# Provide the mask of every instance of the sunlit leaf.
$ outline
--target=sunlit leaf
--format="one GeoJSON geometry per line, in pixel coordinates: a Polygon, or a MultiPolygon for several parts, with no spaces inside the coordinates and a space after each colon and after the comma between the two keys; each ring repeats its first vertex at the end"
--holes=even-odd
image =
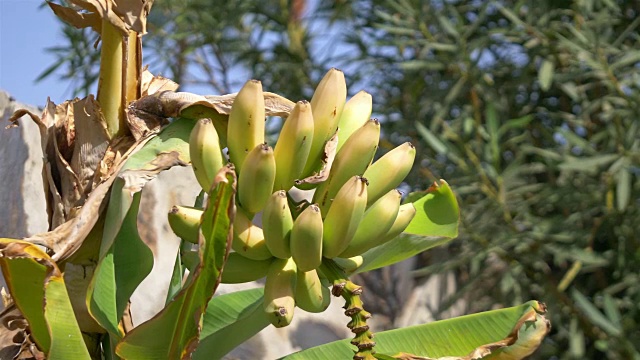
{"type": "MultiPolygon", "coordinates": [[[[375,338],[376,343],[375,352],[398,358],[411,359],[410,355],[430,359],[469,360],[488,356],[492,359],[521,359],[531,354],[538,347],[550,328],[549,324],[544,315],[544,306],[534,300],[520,306],[474,314],[415,326],[376,333],[375,338]]],[[[306,359],[304,360],[347,359],[353,356],[355,347],[350,344],[348,340],[341,340],[309,349],[283,357],[282,359],[291,360],[306,359]]]]}
{"type": "Polygon", "coordinates": [[[50,359],[90,359],[89,354],[75,316],[64,281],[63,275],[58,267],[47,254],[34,245],[23,241],[0,238],[0,264],[8,287],[18,308],[29,323],[29,328],[34,339],[41,351],[45,352],[50,359]]]}
{"type": "MultiPolygon", "coordinates": [[[[382,245],[363,253],[364,263],[356,272],[364,272],[397,263],[431,248],[445,243],[458,236],[459,209],[457,201],[450,187],[444,180],[440,180],[440,184],[436,183],[421,198],[414,202],[416,214],[403,235],[382,245]]],[[[419,195],[412,194],[412,198],[419,195]]]]}
{"type": "Polygon", "coordinates": [[[218,174],[209,196],[203,217],[202,234],[199,243],[199,263],[190,275],[186,285],[162,311],[148,321],[135,328],[124,337],[116,347],[116,352],[120,357],[135,359],[143,358],[176,359],[190,358],[198,343],[201,321],[207,304],[213,295],[220,281],[220,275],[223,264],[221,260],[225,258],[230,244],[231,219],[233,214],[233,201],[235,194],[235,174],[232,168],[225,167],[218,174]],[[221,248],[225,252],[221,254],[217,253],[221,248]]]}
{"type": "Polygon", "coordinates": [[[193,359],[217,359],[223,356],[270,324],[263,310],[263,288],[239,291],[224,295],[213,297],[209,303],[203,319],[203,326],[198,347],[193,355],[193,359]]]}

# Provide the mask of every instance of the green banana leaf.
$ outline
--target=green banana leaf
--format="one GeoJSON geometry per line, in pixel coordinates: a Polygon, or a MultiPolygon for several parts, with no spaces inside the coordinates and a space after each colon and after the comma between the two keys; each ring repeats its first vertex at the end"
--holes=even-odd
{"type": "MultiPolygon", "coordinates": [[[[549,323],[544,316],[545,308],[543,304],[536,301],[531,301],[519,306],[474,314],[426,324],[376,333],[374,338],[376,342],[375,351],[381,355],[379,359],[436,359],[459,360],[484,359],[509,360],[521,359],[533,353],[550,329],[549,323]]],[[[330,343],[298,352],[282,358],[288,360],[299,360],[350,359],[355,352],[355,347],[351,345],[348,339],[330,343]]]]}
{"type": "Polygon", "coordinates": [[[27,242],[13,239],[0,238],[0,263],[5,279],[16,305],[28,322],[32,336],[39,348],[51,359],[91,359],[77,323],[60,269],[50,257],[36,246],[27,242]]]}
{"type": "Polygon", "coordinates": [[[436,246],[443,244],[458,236],[459,208],[453,192],[446,181],[441,180],[435,183],[425,193],[414,193],[409,196],[408,201],[421,196],[418,200],[413,202],[416,209],[416,214],[402,235],[382,245],[363,253],[363,264],[355,273],[360,273],[391,265],[397,263],[436,246]]]}
{"type": "Polygon", "coordinates": [[[142,187],[160,172],[176,165],[186,165],[189,161],[188,140],[194,121],[182,120],[170,124],[128,159],[113,184],[106,216],[100,251],[100,258],[87,293],[87,306],[91,314],[101,326],[109,332],[112,340],[117,341],[123,334],[119,324],[131,296],[139,284],[150,272],[153,266],[153,254],[140,238],[137,229],[137,217],[142,187]]]}
{"type": "Polygon", "coordinates": [[[240,291],[215,297],[210,301],[203,319],[203,329],[200,335],[200,342],[193,356],[194,360],[204,360],[219,359],[239,345],[253,336],[270,324],[263,311],[263,288],[240,291]]]}
{"type": "Polygon", "coordinates": [[[225,166],[216,177],[217,181],[210,193],[203,217],[203,221],[198,253],[200,260],[184,287],[166,307],[156,316],[132,330],[116,345],[116,354],[122,358],[133,359],[179,359],[190,358],[198,343],[201,323],[207,305],[220,282],[220,276],[231,240],[231,224],[234,208],[235,185],[236,181],[234,170],[225,166]]]}

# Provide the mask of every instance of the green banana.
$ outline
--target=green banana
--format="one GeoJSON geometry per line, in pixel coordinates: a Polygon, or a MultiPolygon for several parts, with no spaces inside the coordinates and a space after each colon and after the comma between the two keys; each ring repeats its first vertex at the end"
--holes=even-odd
{"type": "Polygon", "coordinates": [[[209,191],[215,176],[225,163],[221,149],[219,136],[211,120],[209,119],[202,119],[197,121],[190,134],[189,145],[190,156],[193,170],[197,180],[201,187],[207,192],[209,191]]]}
{"type": "Polygon", "coordinates": [[[381,237],[387,233],[392,226],[398,214],[402,195],[398,190],[394,189],[386,194],[368,208],[365,213],[356,232],[348,246],[339,256],[343,258],[347,258],[359,255],[373,247],[377,246],[376,241],[381,237]]]}
{"type": "Polygon", "coordinates": [[[182,206],[173,206],[168,214],[168,222],[173,232],[179,237],[188,242],[196,244],[198,243],[199,231],[203,210],[197,208],[182,206]]]}
{"type": "Polygon", "coordinates": [[[332,260],[340,267],[344,270],[347,275],[351,274],[357,270],[363,263],[365,258],[360,255],[348,258],[344,258],[336,257],[332,260]]]}
{"type": "Polygon", "coordinates": [[[259,227],[254,225],[249,218],[241,208],[237,208],[233,224],[233,237],[232,246],[233,250],[241,255],[253,260],[265,260],[271,258],[272,255],[266,245],[263,230],[259,227]]]}
{"type": "Polygon", "coordinates": [[[290,210],[286,191],[280,190],[273,193],[267,202],[262,214],[262,218],[263,230],[266,244],[273,256],[284,259],[291,257],[290,242],[290,236],[294,221],[290,210]]]}
{"type": "Polygon", "coordinates": [[[363,89],[346,102],[338,124],[338,143],[337,148],[338,152],[340,149],[355,131],[364,125],[370,117],[372,112],[372,96],[363,89]]]}
{"type": "Polygon", "coordinates": [[[253,148],[246,158],[244,164],[244,171],[239,173],[238,182],[238,199],[243,209],[252,214],[254,214],[262,210],[271,195],[275,177],[276,166],[273,149],[264,142],[253,148]]]}
{"type": "Polygon", "coordinates": [[[368,196],[367,207],[372,204],[389,191],[400,185],[412,168],[416,153],[415,147],[411,143],[407,142],[393,149],[376,161],[365,171],[364,176],[370,183],[367,190],[368,196]]]}
{"type": "Polygon", "coordinates": [[[366,207],[367,199],[367,180],[360,176],[354,176],[345,183],[337,194],[328,210],[324,220],[323,233],[323,256],[330,258],[336,257],[346,249],[354,235],[363,216],[366,207]]]}
{"type": "Polygon", "coordinates": [[[293,317],[295,305],[295,295],[297,279],[297,272],[296,265],[292,258],[286,259],[280,259],[276,258],[271,264],[267,273],[264,291],[264,311],[268,319],[274,326],[279,328],[289,325],[293,317]]]}
{"type": "Polygon", "coordinates": [[[331,298],[331,294],[329,288],[322,283],[315,269],[305,272],[298,268],[297,275],[297,282],[295,296],[296,306],[305,311],[313,313],[319,313],[325,311],[330,304],[331,298]]]}
{"type": "Polygon", "coordinates": [[[227,131],[227,144],[230,160],[235,166],[237,174],[241,174],[245,159],[254,148],[265,141],[265,105],[261,82],[257,80],[248,80],[236,96],[229,115],[229,119],[227,131]]]}
{"type": "Polygon", "coordinates": [[[407,227],[415,215],[416,211],[415,206],[411,203],[407,203],[400,206],[397,216],[390,229],[384,234],[374,240],[370,248],[374,248],[394,239],[404,231],[407,227]]]}
{"type": "Polygon", "coordinates": [[[311,101],[311,105],[314,122],[314,133],[309,155],[303,173],[303,178],[308,176],[318,171],[321,165],[321,159],[323,155],[325,143],[333,136],[337,129],[338,122],[345,104],[347,91],[344,73],[340,70],[334,68],[330,69],[317,86],[311,101]]]}
{"type": "Polygon", "coordinates": [[[299,101],[294,107],[285,121],[274,149],[274,156],[276,160],[276,176],[273,190],[288,190],[294,185],[294,181],[300,178],[304,169],[311,148],[314,131],[314,124],[311,106],[309,102],[305,101],[299,101]]]}
{"type": "Polygon", "coordinates": [[[317,204],[313,204],[305,208],[299,216],[295,219],[291,233],[291,254],[299,269],[303,271],[309,271],[318,267],[322,263],[323,229],[323,222],[321,212],[317,204]]]}
{"type": "Polygon", "coordinates": [[[324,214],[330,206],[332,200],[345,182],[354,175],[362,175],[371,163],[377,149],[380,136],[380,122],[376,119],[372,119],[368,121],[353,134],[337,154],[327,180],[320,184],[314,194],[313,201],[318,203],[324,214]]]}
{"type": "Polygon", "coordinates": [[[232,251],[229,255],[222,272],[221,282],[224,283],[231,284],[248,282],[257,280],[266,276],[273,259],[259,260],[252,260],[232,251]]]}

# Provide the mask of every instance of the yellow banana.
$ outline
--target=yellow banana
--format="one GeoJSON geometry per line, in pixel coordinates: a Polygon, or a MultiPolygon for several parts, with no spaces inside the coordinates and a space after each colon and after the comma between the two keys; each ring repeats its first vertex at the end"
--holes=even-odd
{"type": "Polygon", "coordinates": [[[344,270],[347,275],[351,274],[357,270],[363,263],[365,259],[359,255],[353,257],[347,258],[334,257],[333,260],[336,264],[344,270]]]}
{"type": "Polygon", "coordinates": [[[336,257],[346,249],[354,235],[363,216],[366,207],[367,199],[367,192],[366,179],[359,176],[352,176],[342,187],[335,197],[328,211],[324,220],[323,233],[323,256],[330,258],[336,257]]]}
{"type": "Polygon", "coordinates": [[[241,174],[245,159],[250,151],[260,144],[264,143],[265,129],[265,105],[261,82],[257,80],[249,80],[237,94],[230,111],[227,132],[227,144],[230,160],[235,166],[237,174],[241,174]]]}
{"type": "Polygon", "coordinates": [[[343,185],[354,175],[362,175],[371,163],[377,149],[380,136],[380,124],[377,119],[371,119],[358,129],[337,154],[327,180],[319,185],[314,194],[313,201],[318,203],[324,214],[330,206],[332,200],[343,185]]]}
{"type": "Polygon", "coordinates": [[[208,193],[215,176],[224,164],[224,159],[222,153],[218,134],[211,120],[209,119],[202,119],[197,121],[191,132],[189,142],[189,148],[192,167],[197,180],[201,187],[208,193]]]}
{"type": "Polygon", "coordinates": [[[300,178],[304,169],[311,147],[314,131],[314,122],[310,103],[306,101],[299,101],[294,107],[285,121],[274,149],[274,155],[276,162],[276,176],[274,184],[274,190],[288,190],[294,185],[294,181],[300,178]]]}
{"type": "Polygon", "coordinates": [[[370,117],[372,112],[372,95],[363,90],[353,96],[345,105],[338,124],[338,141],[337,150],[339,151],[346,141],[354,132],[365,124],[370,117]]]}
{"type": "Polygon", "coordinates": [[[246,158],[244,164],[244,170],[239,174],[238,181],[238,199],[243,209],[250,213],[254,214],[263,209],[272,192],[275,177],[276,165],[273,150],[265,142],[253,148],[246,158]]]}
{"type": "Polygon", "coordinates": [[[294,223],[288,203],[287,193],[283,189],[273,193],[267,202],[262,214],[262,218],[263,230],[266,244],[273,256],[284,259],[291,257],[290,242],[290,235],[294,223]]]}
{"type": "Polygon", "coordinates": [[[375,239],[372,243],[372,246],[369,248],[374,248],[394,239],[404,231],[407,227],[415,215],[416,211],[415,207],[412,203],[408,203],[400,206],[397,216],[390,229],[384,234],[375,239]]]}
{"type": "Polygon", "coordinates": [[[248,282],[257,280],[266,276],[270,266],[272,259],[260,260],[251,260],[235,252],[231,252],[223,268],[221,282],[224,283],[231,284],[248,282]]]}
{"type": "Polygon", "coordinates": [[[264,310],[267,317],[272,324],[276,327],[283,327],[289,325],[293,317],[295,305],[295,295],[297,279],[297,272],[296,265],[292,258],[286,259],[281,259],[275,258],[271,264],[266,277],[266,281],[264,289],[264,310]]]}
{"type": "Polygon", "coordinates": [[[305,272],[298,268],[297,275],[297,282],[295,296],[296,306],[305,311],[313,313],[319,313],[325,311],[330,304],[331,296],[329,288],[322,283],[315,269],[305,272]]]}
{"type": "Polygon", "coordinates": [[[232,247],[234,251],[243,256],[253,260],[265,260],[271,258],[272,255],[266,245],[266,242],[264,238],[263,230],[259,227],[254,225],[249,218],[241,208],[237,208],[233,224],[233,236],[232,247]]]}
{"type": "Polygon", "coordinates": [[[393,149],[376,161],[365,171],[364,176],[370,183],[367,190],[368,196],[367,206],[372,204],[389,191],[400,185],[412,168],[416,153],[415,147],[411,143],[407,142],[393,149]]]}
{"type": "Polygon", "coordinates": [[[368,208],[365,213],[356,232],[348,246],[339,256],[343,258],[347,258],[359,255],[373,247],[377,246],[376,241],[387,233],[394,223],[398,213],[402,196],[398,190],[394,189],[386,194],[368,208]]]}
{"type": "Polygon", "coordinates": [[[173,206],[168,215],[168,221],[171,228],[176,235],[186,241],[196,244],[198,243],[199,231],[203,210],[197,208],[181,206],[173,206]]]}
{"type": "Polygon", "coordinates": [[[344,77],[344,73],[339,69],[331,68],[317,86],[311,101],[311,105],[314,122],[314,133],[309,155],[303,173],[303,178],[309,176],[314,172],[318,171],[320,166],[325,144],[335,133],[346,99],[346,82],[344,77]]]}
{"type": "Polygon", "coordinates": [[[316,203],[305,208],[299,216],[295,219],[291,233],[291,254],[299,269],[303,271],[309,271],[318,267],[322,263],[323,229],[322,215],[316,203]]]}

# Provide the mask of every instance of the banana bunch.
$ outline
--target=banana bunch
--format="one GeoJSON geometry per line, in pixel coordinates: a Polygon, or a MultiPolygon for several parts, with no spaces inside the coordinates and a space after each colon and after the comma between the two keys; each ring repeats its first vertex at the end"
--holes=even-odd
{"type": "MultiPolygon", "coordinates": [[[[372,111],[372,96],[362,90],[346,102],[346,85],[344,75],[340,70],[331,69],[320,82],[311,100],[297,102],[290,112],[273,147],[265,142],[265,103],[261,82],[249,80],[237,94],[231,108],[225,134],[228,160],[235,165],[238,180],[232,249],[222,273],[222,283],[236,283],[252,281],[265,277],[264,312],[275,327],[283,327],[291,322],[295,307],[311,312],[322,312],[328,307],[330,300],[329,282],[320,269],[323,262],[331,258],[347,275],[354,272],[364,263],[362,254],[393,239],[405,230],[417,211],[411,203],[401,204],[401,193],[396,190],[412,168],[416,150],[410,143],[401,144],[374,161],[380,138],[380,121],[370,118],[372,111]],[[289,194],[294,186],[304,190],[315,189],[311,202],[295,203],[289,194]],[[335,154],[329,154],[327,143],[337,135],[335,154]],[[322,178],[318,183],[297,182],[311,176],[322,178]]],[[[192,131],[189,144],[191,160],[196,178],[203,189],[208,191],[216,174],[227,160],[215,127],[210,120],[204,119],[197,122],[192,131]]],[[[169,224],[175,233],[186,241],[198,244],[202,209],[174,205],[169,214],[169,224]]]]}

